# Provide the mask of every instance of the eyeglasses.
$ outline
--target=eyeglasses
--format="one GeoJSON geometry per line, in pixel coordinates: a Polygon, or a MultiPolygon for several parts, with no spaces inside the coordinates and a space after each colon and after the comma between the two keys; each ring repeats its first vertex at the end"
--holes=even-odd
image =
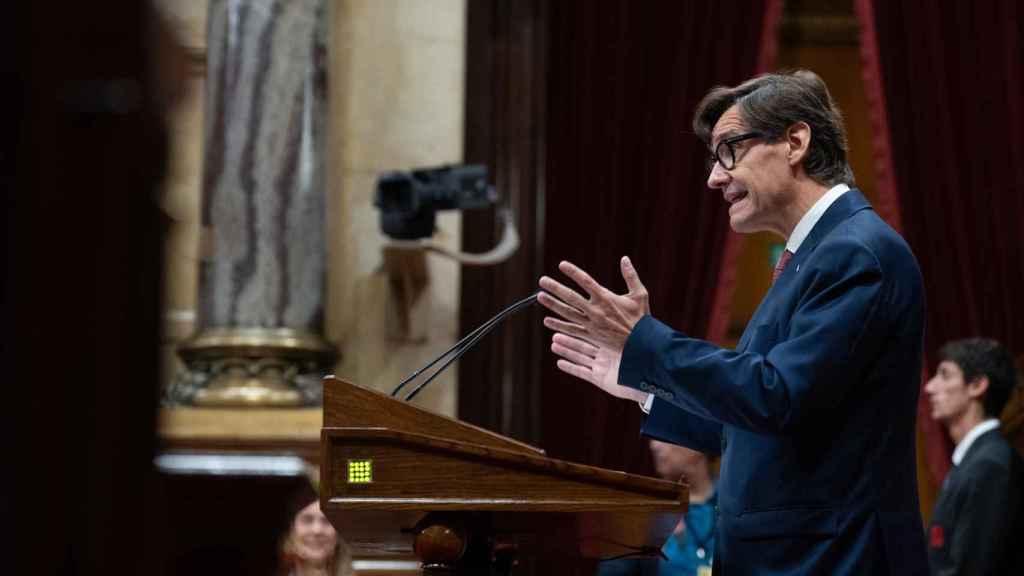
{"type": "Polygon", "coordinates": [[[712,171],[716,162],[720,164],[723,169],[727,170],[731,170],[735,167],[736,161],[736,150],[735,145],[740,142],[765,136],[759,132],[749,132],[726,138],[720,141],[715,148],[714,152],[709,157],[707,161],[707,169],[709,173],[712,171]]]}

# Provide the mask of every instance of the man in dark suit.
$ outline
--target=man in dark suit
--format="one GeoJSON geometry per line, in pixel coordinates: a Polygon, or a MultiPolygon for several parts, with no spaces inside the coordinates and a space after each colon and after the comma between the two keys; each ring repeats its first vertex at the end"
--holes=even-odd
{"type": "Polygon", "coordinates": [[[933,418],[941,422],[956,445],[952,458],[953,466],[946,478],[936,503],[928,533],[928,555],[932,573],[938,576],[1024,574],[1020,545],[1011,541],[1013,537],[1020,534],[1024,485],[1024,466],[1019,455],[1000,433],[998,418],[1010,397],[1016,381],[1012,359],[1006,349],[994,340],[975,338],[950,342],[940,350],[938,368],[924,388],[931,405],[933,418]]]}
{"type": "Polygon", "coordinates": [[[693,127],[712,153],[708,186],[721,191],[729,206],[730,226],[739,233],[770,231],[786,239],[787,249],[777,268],[777,278],[733,351],[674,331],[649,315],[648,295],[628,257],[620,263],[629,293],[614,294],[571,263],[562,262],[558,268],[588,293],[586,297],[550,277],[541,278],[541,303],[562,318],[545,318],[560,369],[594,384],[617,397],[639,400],[649,414],[642,433],[706,452],[722,452],[715,571],[729,576],[751,574],[927,574],[927,562],[916,488],[914,427],[921,369],[924,304],[922,281],[915,259],[903,239],[877,216],[861,193],[853,188],[841,116],[821,79],[809,71],[759,76],[738,86],[714,88],[697,107],[693,127]]]}

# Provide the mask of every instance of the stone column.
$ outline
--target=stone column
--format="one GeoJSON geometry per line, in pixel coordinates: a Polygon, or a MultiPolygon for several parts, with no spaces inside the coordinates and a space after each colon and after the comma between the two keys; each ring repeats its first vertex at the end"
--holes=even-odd
{"type": "Polygon", "coordinates": [[[323,337],[326,247],[324,234],[326,195],[324,156],[327,142],[327,8],[324,0],[210,0],[208,11],[202,195],[202,224],[196,334],[178,348],[187,368],[170,387],[167,398],[173,403],[218,406],[300,406],[320,402],[320,376],[333,366],[335,350],[323,337]]]}

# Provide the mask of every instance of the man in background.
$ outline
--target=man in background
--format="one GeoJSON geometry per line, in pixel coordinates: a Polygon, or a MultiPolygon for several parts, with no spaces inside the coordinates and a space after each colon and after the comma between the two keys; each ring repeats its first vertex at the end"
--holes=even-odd
{"type": "Polygon", "coordinates": [[[932,575],[1022,574],[1024,570],[1021,560],[1024,556],[1012,542],[1013,535],[1020,533],[1024,466],[1019,455],[1000,433],[998,418],[1010,397],[1016,382],[1013,363],[1007,350],[995,340],[975,338],[949,342],[940,351],[938,368],[925,387],[931,406],[931,417],[942,424],[956,446],[952,456],[953,466],[947,475],[935,506],[928,532],[928,554],[932,575]]]}
{"type": "Polygon", "coordinates": [[[681,480],[689,486],[689,504],[686,514],[680,518],[671,535],[662,547],[663,558],[625,558],[600,564],[599,576],[710,576],[714,546],[715,522],[715,497],[714,478],[708,457],[703,453],[681,446],[651,439],[650,449],[656,473],[663,479],[675,482],[681,480]]]}

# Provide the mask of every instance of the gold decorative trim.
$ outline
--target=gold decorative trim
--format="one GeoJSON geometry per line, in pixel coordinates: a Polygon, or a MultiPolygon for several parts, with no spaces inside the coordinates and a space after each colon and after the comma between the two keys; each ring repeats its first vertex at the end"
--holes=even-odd
{"type": "Polygon", "coordinates": [[[322,399],[321,378],[332,366],[336,357],[335,349],[319,335],[290,328],[252,328],[233,327],[206,329],[179,345],[178,352],[186,367],[169,386],[165,398],[166,404],[211,407],[294,407],[319,405],[322,399]]]}
{"type": "Polygon", "coordinates": [[[319,335],[290,328],[254,328],[230,327],[228,328],[210,328],[202,331],[179,345],[179,353],[185,361],[210,356],[217,357],[226,354],[241,354],[247,356],[256,356],[271,355],[285,357],[301,357],[316,358],[329,356],[334,357],[335,349],[319,335]]]}

